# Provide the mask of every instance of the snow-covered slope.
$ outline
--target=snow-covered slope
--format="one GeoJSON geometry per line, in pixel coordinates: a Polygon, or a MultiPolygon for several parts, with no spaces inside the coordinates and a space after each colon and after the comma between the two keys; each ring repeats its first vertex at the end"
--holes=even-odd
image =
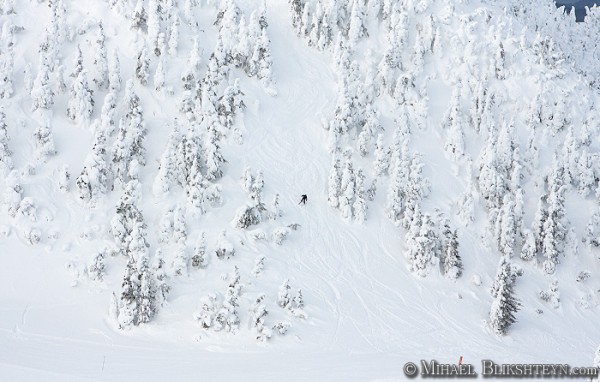
{"type": "Polygon", "coordinates": [[[11,153],[6,155],[0,134],[0,203],[0,378],[9,381],[167,380],[404,380],[403,364],[422,359],[479,364],[480,360],[591,365],[598,345],[598,253],[593,244],[600,226],[588,224],[598,208],[598,134],[600,13],[595,9],[582,25],[555,11],[550,0],[524,6],[512,1],[505,7],[489,1],[408,1],[324,2],[236,1],[168,1],[6,1],[0,2],[1,49],[0,68],[15,90],[0,99],[11,153]],[[522,306],[505,335],[497,334],[489,314],[495,298],[490,294],[502,255],[520,272],[512,287],[522,306]],[[455,279],[445,272],[444,223],[456,231],[463,275],[455,279]],[[436,240],[429,259],[418,262],[415,249],[430,233],[414,222],[430,215],[436,240]],[[330,40],[310,30],[320,14],[335,15],[341,28],[330,18],[330,40]],[[244,108],[225,111],[225,92],[235,89],[238,78],[244,108]],[[242,229],[236,220],[244,205],[251,207],[258,224],[242,229]],[[100,43],[100,21],[106,38],[108,80],[103,87],[100,43]],[[95,105],[87,118],[84,86],[76,87],[86,76],[95,105]],[[205,268],[193,265],[203,234],[206,240],[205,268]],[[364,189],[377,185],[372,200],[360,194],[358,168],[364,173],[364,189]],[[528,236],[540,242],[531,260],[522,254],[528,236]],[[558,279],[559,301],[539,298],[558,279]],[[132,27],[132,17],[143,5],[148,20],[132,27]],[[339,159],[342,190],[332,180],[334,160],[339,159]],[[225,241],[236,253],[221,259],[216,253],[225,241]],[[137,57],[145,46],[150,78],[144,86],[144,60],[137,57]],[[239,55],[241,36],[248,36],[248,56],[239,55]],[[379,134],[385,155],[377,165],[376,142],[379,134]],[[397,215],[394,211],[394,191],[405,199],[397,215]],[[143,295],[128,303],[127,284],[143,295]],[[211,163],[217,144],[226,163],[211,163]],[[399,176],[405,156],[412,160],[409,172],[399,176]],[[138,309],[151,299],[153,311],[145,316],[138,309]],[[286,305],[285,280],[296,299],[286,305]],[[83,55],[82,74],[75,63],[79,46],[83,55]],[[511,242],[506,223],[515,211],[511,242]],[[304,4],[304,15],[294,16],[294,4],[304,4]],[[367,207],[364,222],[360,216],[360,197],[367,207]],[[540,197],[547,216],[537,219],[540,197]],[[240,178],[252,172],[247,191],[240,178]],[[162,6],[162,18],[154,18],[151,10],[162,6]],[[187,94],[182,76],[192,73],[187,94]],[[298,205],[301,194],[308,194],[308,204],[298,205]],[[157,270],[158,250],[166,263],[157,270]],[[44,59],[48,64],[48,81],[43,79],[44,59]],[[160,283],[170,288],[162,300],[160,283]],[[206,304],[214,296],[215,313],[206,304]],[[256,180],[261,170],[265,188],[256,180]],[[384,161],[390,170],[377,172],[384,161]],[[56,150],[49,148],[48,130],[56,150]],[[336,37],[345,24],[350,29],[336,37]]]}

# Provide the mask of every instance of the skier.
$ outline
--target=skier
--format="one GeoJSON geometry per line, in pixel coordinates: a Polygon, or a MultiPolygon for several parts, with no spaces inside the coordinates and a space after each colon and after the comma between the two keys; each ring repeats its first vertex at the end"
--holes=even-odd
{"type": "Polygon", "coordinates": [[[303,204],[305,205],[307,201],[307,196],[308,195],[305,194],[301,195],[301,199],[299,203],[297,204],[303,204]]]}

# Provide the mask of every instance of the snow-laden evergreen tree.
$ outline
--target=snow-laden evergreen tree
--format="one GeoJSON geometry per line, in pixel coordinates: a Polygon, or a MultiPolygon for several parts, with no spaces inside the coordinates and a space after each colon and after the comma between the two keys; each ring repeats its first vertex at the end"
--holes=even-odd
{"type": "Polygon", "coordinates": [[[132,237],[131,237],[134,225],[144,223],[143,215],[138,206],[141,198],[141,186],[139,181],[136,177],[130,179],[125,186],[116,209],[116,213],[111,221],[111,231],[115,239],[119,253],[131,256],[129,247],[132,237]]]}
{"type": "Polygon", "coordinates": [[[173,238],[175,242],[180,243],[185,243],[187,239],[187,225],[186,221],[185,210],[180,206],[174,209],[173,222],[173,238]]]}
{"type": "Polygon", "coordinates": [[[256,333],[257,340],[263,342],[269,339],[272,335],[272,330],[265,325],[265,317],[269,314],[265,304],[265,295],[261,293],[251,307],[250,311],[251,313],[251,322],[252,326],[256,333]]]}
{"type": "Polygon", "coordinates": [[[228,285],[221,308],[218,310],[214,320],[214,326],[217,331],[223,330],[234,333],[238,331],[240,320],[237,310],[239,297],[241,292],[242,286],[240,282],[240,276],[238,267],[236,265],[233,272],[229,276],[228,285]]]}
{"type": "Polygon", "coordinates": [[[111,60],[109,60],[108,81],[110,90],[116,93],[120,92],[121,86],[121,81],[122,83],[120,72],[120,62],[118,54],[116,50],[113,50],[111,56],[111,60]]]}
{"type": "Polygon", "coordinates": [[[186,276],[188,273],[188,258],[187,247],[184,239],[183,241],[178,241],[176,245],[175,254],[171,267],[174,275],[177,276],[186,276]]]}
{"type": "Polygon", "coordinates": [[[280,307],[285,308],[287,308],[292,302],[291,288],[289,284],[289,279],[284,281],[284,282],[280,287],[278,292],[278,296],[277,303],[280,307]]]}
{"type": "Polygon", "coordinates": [[[560,295],[558,287],[558,279],[555,278],[551,283],[549,289],[546,291],[540,291],[539,296],[543,301],[547,302],[555,309],[559,308],[560,300],[560,295]]]}
{"type": "Polygon", "coordinates": [[[341,166],[339,157],[335,156],[333,160],[332,166],[328,180],[328,202],[330,206],[335,208],[339,206],[341,193],[341,166]]]}
{"type": "Polygon", "coordinates": [[[14,30],[15,26],[9,21],[3,23],[2,30],[0,37],[0,48],[3,53],[0,57],[0,99],[6,99],[10,98],[14,91],[13,79],[14,59],[14,30]]]}
{"type": "Polygon", "coordinates": [[[439,254],[436,252],[439,245],[439,239],[435,230],[435,225],[430,215],[426,213],[422,214],[418,208],[414,211],[413,222],[407,234],[407,248],[406,257],[409,263],[409,269],[417,275],[421,277],[426,277],[429,273],[432,266],[438,263],[439,254]]]}
{"type": "Polygon", "coordinates": [[[260,255],[255,261],[255,262],[254,266],[252,270],[252,274],[256,277],[260,276],[264,268],[264,263],[266,258],[264,255],[260,255]]]}
{"type": "Polygon", "coordinates": [[[353,167],[351,154],[347,153],[341,175],[341,186],[340,184],[341,193],[339,200],[340,205],[339,208],[342,214],[342,217],[346,219],[352,219],[354,214],[353,209],[353,205],[356,193],[356,178],[353,167]]]}
{"type": "Polygon", "coordinates": [[[511,194],[506,194],[503,199],[503,204],[498,213],[498,219],[496,220],[495,235],[498,249],[502,255],[509,258],[512,257],[516,244],[517,234],[517,224],[515,214],[515,205],[511,194]]]}
{"type": "Polygon", "coordinates": [[[54,95],[50,82],[50,67],[44,55],[41,55],[41,59],[37,75],[31,91],[32,105],[32,110],[35,110],[39,108],[46,109],[50,109],[54,103],[54,95]]]}
{"type": "Polygon", "coordinates": [[[525,261],[529,261],[534,260],[537,252],[536,249],[536,241],[534,233],[530,229],[526,229],[522,232],[524,237],[523,244],[520,255],[521,259],[525,261]]]}
{"type": "Polygon", "coordinates": [[[220,234],[217,241],[216,245],[216,249],[215,253],[219,259],[228,259],[235,255],[235,249],[229,240],[227,239],[225,229],[220,234]]]}
{"type": "Polygon", "coordinates": [[[158,43],[159,35],[161,28],[161,9],[163,1],[161,0],[148,0],[147,19],[147,40],[151,45],[152,49],[156,55],[156,56],[160,56],[161,52],[158,43]]]}
{"type": "Polygon", "coordinates": [[[77,47],[77,52],[75,58],[73,62],[74,63],[74,67],[73,71],[70,75],[71,78],[76,79],[84,69],[83,55],[80,44],[77,47]]]}
{"type": "Polygon", "coordinates": [[[250,201],[238,209],[235,217],[232,223],[233,226],[244,229],[252,225],[256,225],[266,218],[268,217],[268,212],[263,200],[263,196],[264,180],[262,171],[258,171],[256,177],[252,177],[251,171],[248,167],[244,173],[244,177],[249,177],[249,179],[242,179],[243,181],[248,180],[252,182],[249,191],[250,201]]]}
{"type": "Polygon", "coordinates": [[[364,6],[364,2],[361,0],[353,0],[352,5],[348,33],[348,40],[350,47],[354,47],[360,38],[361,38],[367,34],[367,31],[365,25],[365,18],[366,18],[364,6]]]}
{"type": "Polygon", "coordinates": [[[50,121],[48,118],[43,123],[39,125],[34,132],[33,136],[35,144],[35,149],[36,157],[44,162],[48,156],[55,155],[56,151],[50,121]]]}
{"type": "Polygon", "coordinates": [[[182,139],[177,119],[175,119],[173,125],[166,147],[161,157],[157,175],[153,185],[153,191],[155,196],[166,196],[169,192],[171,188],[177,181],[177,175],[183,171],[183,169],[177,167],[176,156],[179,145],[182,139]]]}
{"type": "Polygon", "coordinates": [[[133,13],[131,16],[131,27],[137,29],[145,31],[147,30],[147,21],[148,17],[147,12],[144,6],[145,0],[137,0],[133,13]]]}
{"type": "Polygon", "coordinates": [[[387,200],[387,216],[391,219],[394,224],[399,225],[405,210],[406,194],[407,187],[406,182],[410,172],[410,154],[408,151],[408,140],[402,141],[402,136],[398,128],[394,135],[394,143],[391,152],[391,157],[389,169],[390,179],[387,200]]]}
{"type": "Polygon", "coordinates": [[[544,271],[549,274],[555,273],[556,264],[560,262],[559,257],[564,252],[564,243],[567,233],[567,221],[565,215],[565,198],[566,186],[564,186],[564,170],[559,163],[555,160],[554,168],[549,176],[548,186],[550,190],[548,195],[547,202],[548,207],[547,212],[547,217],[543,220],[541,234],[541,251],[546,259],[543,264],[544,271]]]}
{"type": "MultiPolygon", "coordinates": [[[[37,206],[33,198],[29,197],[24,197],[21,201],[19,205],[19,211],[21,215],[27,218],[32,222],[37,221],[37,206]]],[[[39,238],[35,242],[30,244],[33,244],[39,242],[39,238]]],[[[33,232],[32,228],[29,232],[33,232]]]]}
{"type": "Polygon", "coordinates": [[[497,79],[502,80],[506,79],[506,55],[504,47],[501,41],[496,51],[495,58],[495,64],[494,62],[495,70],[495,75],[497,79]]]}
{"type": "Polygon", "coordinates": [[[508,188],[508,177],[502,164],[502,155],[499,151],[498,142],[494,127],[490,127],[490,132],[485,146],[482,150],[479,160],[479,171],[478,182],[480,195],[485,199],[488,209],[500,208],[502,203],[502,199],[508,188]]]}
{"type": "Polygon", "coordinates": [[[118,134],[113,146],[112,159],[115,177],[122,183],[127,182],[128,175],[133,159],[140,165],[145,165],[145,150],[143,143],[146,133],[146,131],[142,109],[140,103],[140,99],[135,92],[134,87],[133,80],[128,80],[124,100],[128,111],[120,121],[118,134]]]}
{"type": "Polygon", "coordinates": [[[367,205],[365,199],[365,192],[364,188],[365,176],[362,169],[358,169],[356,177],[356,194],[354,203],[352,207],[354,212],[354,218],[356,222],[361,223],[365,221],[366,217],[367,205]]]}
{"type": "Polygon", "coordinates": [[[141,85],[146,86],[150,75],[150,61],[148,56],[148,52],[146,47],[144,44],[139,52],[137,56],[137,61],[135,73],[137,78],[141,85]]]}
{"type": "Polygon", "coordinates": [[[199,73],[200,67],[201,57],[201,53],[198,40],[195,38],[186,66],[181,76],[181,79],[183,86],[184,93],[189,90],[191,98],[191,92],[194,88],[195,84],[200,77],[199,73]]]}
{"type": "Polygon", "coordinates": [[[465,146],[464,141],[464,120],[462,111],[460,109],[460,98],[461,88],[459,83],[454,90],[452,96],[450,106],[446,114],[443,122],[443,126],[447,131],[447,135],[446,142],[444,147],[446,151],[452,159],[456,160],[461,157],[464,153],[465,146]]]}
{"type": "Polygon", "coordinates": [[[111,168],[106,158],[107,148],[106,137],[100,129],[96,133],[94,145],[91,151],[86,158],[84,162],[84,167],[76,182],[79,198],[85,202],[94,205],[97,199],[108,192],[110,183],[112,178],[111,168]]]}
{"type": "Polygon", "coordinates": [[[204,156],[206,160],[206,180],[212,181],[220,179],[223,174],[222,166],[226,161],[224,157],[222,156],[216,129],[212,126],[210,126],[205,138],[204,151],[204,156]]]}
{"type": "Polygon", "coordinates": [[[104,99],[100,119],[100,128],[103,132],[105,134],[109,136],[113,134],[116,128],[115,120],[116,116],[117,99],[116,95],[116,91],[110,90],[106,95],[104,99]]]}
{"type": "Polygon", "coordinates": [[[167,207],[163,213],[159,223],[159,237],[158,239],[160,243],[169,243],[173,237],[173,233],[174,207],[167,207]]]}
{"type": "Polygon", "coordinates": [[[105,265],[105,261],[106,253],[103,249],[99,251],[97,251],[87,269],[87,273],[89,278],[94,281],[103,281],[106,272],[105,265]]]}
{"type": "Polygon", "coordinates": [[[153,77],[153,83],[155,91],[161,94],[165,85],[166,78],[165,65],[165,58],[160,58],[156,70],[153,77]]]}
{"type": "Polygon", "coordinates": [[[10,139],[8,134],[6,120],[6,115],[4,111],[3,107],[0,106],[0,175],[5,176],[7,175],[9,171],[13,169],[12,153],[10,149],[8,144],[10,139]]]}
{"type": "Polygon", "coordinates": [[[375,152],[375,159],[374,164],[375,172],[376,176],[381,176],[387,174],[389,166],[389,160],[391,153],[388,147],[387,150],[384,141],[384,135],[381,133],[379,133],[377,138],[375,152]]]}
{"type": "Polygon", "coordinates": [[[446,219],[443,224],[441,239],[441,262],[443,274],[450,279],[454,280],[458,278],[462,275],[463,266],[461,257],[460,257],[458,249],[459,245],[457,231],[451,229],[449,220],[446,219]]]}
{"type": "Polygon", "coordinates": [[[507,333],[508,329],[516,320],[515,315],[521,306],[519,300],[514,297],[514,285],[517,275],[512,264],[504,257],[502,256],[491,293],[493,299],[490,314],[490,327],[498,334],[503,335],[507,333]]]}
{"type": "Polygon", "coordinates": [[[153,262],[152,269],[154,276],[154,281],[156,289],[156,307],[161,306],[165,304],[169,293],[171,288],[168,282],[168,277],[165,270],[165,262],[162,253],[161,248],[157,249],[153,258],[153,262]]]}
{"type": "MultiPolygon", "coordinates": [[[[118,324],[121,329],[127,329],[134,325],[149,322],[157,312],[157,291],[153,270],[149,264],[148,245],[146,237],[145,223],[139,212],[136,217],[132,219],[125,216],[125,220],[116,217],[112,221],[119,220],[124,221],[129,229],[126,251],[128,260],[118,303],[118,324]]],[[[124,192],[120,206],[126,206],[126,194],[124,192]]],[[[135,188],[136,179],[132,179],[128,184],[135,188]]],[[[130,208],[129,212],[134,212],[135,206],[129,204],[134,208],[130,208]]]]}
{"type": "Polygon", "coordinates": [[[261,26],[260,35],[256,37],[256,41],[254,47],[248,66],[249,66],[251,75],[255,74],[269,95],[276,95],[276,91],[274,85],[275,82],[272,68],[272,58],[270,45],[270,41],[268,37],[266,27],[261,26]]]}
{"type": "Polygon", "coordinates": [[[82,69],[79,73],[74,81],[70,92],[70,96],[67,111],[67,116],[73,121],[77,122],[77,123],[89,121],[92,115],[94,106],[93,91],[89,87],[87,79],[87,73],[85,69],[82,69]]]}
{"type": "Polygon", "coordinates": [[[410,168],[408,174],[408,179],[407,184],[405,187],[405,196],[406,194],[405,203],[404,214],[402,222],[403,226],[407,228],[412,224],[413,214],[417,206],[421,203],[423,199],[429,195],[430,189],[430,184],[427,178],[423,177],[422,171],[423,167],[423,164],[421,160],[421,155],[418,153],[413,153],[410,163],[410,168]]]}
{"type": "Polygon", "coordinates": [[[253,172],[251,167],[247,166],[244,169],[244,170],[240,179],[240,184],[243,190],[249,193],[254,182],[254,177],[253,172]]]}
{"type": "Polygon", "coordinates": [[[165,8],[164,8],[167,15],[167,36],[168,54],[176,57],[179,43],[179,32],[180,20],[178,12],[178,8],[174,7],[173,0],[168,0],[165,8]]]}
{"type": "Polygon", "coordinates": [[[208,329],[213,326],[216,313],[216,310],[218,306],[217,298],[215,294],[210,294],[200,300],[200,310],[194,313],[194,317],[199,323],[203,329],[208,329]]]}
{"type": "Polygon", "coordinates": [[[458,216],[461,221],[463,225],[467,226],[474,221],[474,188],[472,180],[471,167],[473,166],[469,160],[467,170],[467,183],[464,191],[460,197],[458,204],[458,216]]]}
{"type": "Polygon", "coordinates": [[[233,126],[237,114],[245,109],[245,105],[242,98],[243,94],[240,89],[239,80],[235,79],[223,92],[223,95],[218,100],[217,112],[220,120],[220,124],[229,130],[233,126]]]}
{"type": "Polygon", "coordinates": [[[65,80],[65,69],[64,65],[57,65],[54,70],[54,85],[53,89],[55,94],[61,94],[66,93],[68,89],[67,84],[65,80]]]}
{"type": "Polygon", "coordinates": [[[102,22],[100,22],[98,26],[98,33],[96,41],[94,64],[95,71],[93,80],[96,85],[99,89],[104,89],[108,88],[109,84],[109,80],[108,57],[106,46],[106,38],[102,22]]]}
{"type": "Polygon", "coordinates": [[[193,267],[200,268],[205,268],[208,264],[206,249],[206,237],[204,232],[202,232],[198,239],[196,243],[193,251],[193,255],[191,259],[191,263],[193,267]]]}
{"type": "Polygon", "coordinates": [[[577,189],[580,194],[585,197],[592,193],[595,188],[597,184],[596,177],[596,173],[598,166],[597,160],[594,160],[594,157],[584,148],[581,153],[581,154],[577,163],[577,189]]]}

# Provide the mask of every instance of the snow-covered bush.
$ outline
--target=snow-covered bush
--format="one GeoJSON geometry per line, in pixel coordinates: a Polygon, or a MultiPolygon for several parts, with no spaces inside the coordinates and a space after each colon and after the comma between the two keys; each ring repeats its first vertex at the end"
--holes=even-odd
{"type": "Polygon", "coordinates": [[[219,259],[229,259],[235,255],[235,249],[230,241],[226,237],[226,231],[222,231],[217,241],[216,245],[216,249],[215,253],[219,259]]]}
{"type": "Polygon", "coordinates": [[[272,232],[272,239],[274,243],[278,245],[282,245],[283,242],[287,237],[290,233],[290,229],[286,227],[276,227],[272,232]]]}

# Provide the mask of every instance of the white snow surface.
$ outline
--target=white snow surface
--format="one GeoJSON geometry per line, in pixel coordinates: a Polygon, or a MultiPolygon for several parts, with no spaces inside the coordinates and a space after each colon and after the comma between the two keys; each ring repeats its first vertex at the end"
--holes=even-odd
{"type": "MultiPolygon", "coordinates": [[[[457,223],[464,274],[454,282],[434,272],[424,279],[410,273],[404,254],[404,231],[390,222],[384,212],[388,183],[381,183],[363,224],[343,221],[338,211],[327,206],[327,182],[331,161],[323,121],[332,117],[335,108],[337,79],[331,54],[308,47],[293,31],[288,3],[282,0],[266,1],[277,96],[269,95],[258,81],[234,69],[232,75],[240,78],[246,110],[236,123],[245,137],[241,145],[228,138],[224,147],[223,206],[208,208],[206,215],[187,213],[189,254],[201,232],[206,232],[209,262],[206,269],[189,268],[187,276],[170,277],[171,293],[153,321],[125,331],[117,329],[108,314],[111,293],[119,292],[126,259],[119,257],[108,257],[105,281],[90,281],[83,271],[99,248],[113,241],[108,229],[120,193],[112,191],[93,208],[78,203],[73,184],[94,141],[89,124],[74,125],[66,118],[67,95],[58,95],[52,111],[30,113],[31,100],[22,86],[24,66],[30,61],[37,73],[39,37],[49,18],[46,2],[18,0],[14,20],[26,29],[17,35],[15,66],[15,96],[1,101],[7,115],[15,168],[22,172],[24,194],[37,202],[37,222],[11,218],[3,209],[0,220],[5,237],[0,238],[0,381],[143,381],[250,380],[381,381],[404,380],[403,364],[423,359],[456,364],[459,358],[478,367],[484,358],[500,363],[566,363],[576,366],[590,366],[600,339],[600,328],[597,324],[600,283],[598,259],[581,243],[579,254],[561,260],[555,276],[560,280],[560,308],[554,309],[539,299],[538,292],[547,289],[552,279],[533,264],[519,262],[525,274],[516,281],[516,295],[523,305],[507,336],[495,336],[486,326],[492,299],[489,292],[500,256],[486,240],[483,201],[477,202],[475,223],[465,227],[457,223]],[[243,287],[238,310],[242,324],[236,334],[203,330],[194,319],[201,298],[209,293],[225,294],[225,277],[236,264],[239,268],[243,287]],[[228,225],[247,198],[238,181],[246,165],[264,172],[266,203],[278,192],[283,216],[245,231],[228,225]],[[250,327],[250,306],[261,292],[266,294],[268,326],[282,320],[291,324],[288,333],[261,344],[250,327]],[[36,166],[36,174],[28,175],[24,168],[34,161],[31,135],[45,114],[52,119],[57,155],[36,166]],[[294,317],[277,305],[277,289],[288,278],[293,291],[302,290],[307,318],[294,317]],[[213,251],[222,229],[237,251],[230,260],[217,259],[213,251]],[[59,170],[65,163],[71,168],[71,192],[62,194],[56,183],[59,170]],[[299,225],[279,246],[269,242],[273,229],[295,223],[299,225]],[[29,245],[22,234],[27,226],[35,226],[43,233],[40,244],[29,245]],[[252,274],[253,264],[263,254],[266,265],[258,278],[252,274]],[[587,269],[593,274],[586,282],[575,282],[578,272],[587,269]],[[253,240],[251,229],[264,229],[267,240],[253,240]],[[301,194],[309,195],[306,206],[297,205],[301,194]]],[[[151,254],[158,248],[158,223],[167,206],[186,205],[185,195],[179,188],[164,200],[153,196],[152,186],[174,117],[178,114],[179,78],[192,44],[191,33],[183,24],[177,57],[168,57],[167,82],[177,89],[173,98],[137,84],[147,128],[147,165],[141,170],[142,208],[148,227],[151,254]]],[[[443,154],[443,134],[438,126],[449,102],[452,82],[445,74],[451,61],[427,59],[427,71],[440,73],[429,82],[429,128],[415,133],[411,144],[422,154],[432,191],[423,204],[432,211],[436,206],[457,222],[455,202],[466,185],[466,162],[453,162],[443,154]]],[[[98,0],[65,1],[71,25],[91,25],[88,31],[65,43],[61,52],[68,75],[78,42],[87,65],[92,63],[97,20],[103,19],[109,48],[119,49],[123,85],[134,71],[137,33],[129,29],[129,23],[98,0]]],[[[202,1],[197,12],[204,66],[217,38],[213,26],[216,9],[202,1]]],[[[596,201],[569,194],[567,215],[580,236],[596,201]]],[[[512,105],[533,98],[533,75],[506,84],[512,105]]],[[[383,104],[381,121],[390,137],[394,126],[391,103],[383,104]]],[[[483,140],[467,134],[466,147],[475,159],[483,140]]],[[[531,192],[526,199],[526,224],[533,219],[537,195],[531,192]]],[[[104,91],[95,90],[95,118],[99,117],[104,91]]],[[[261,2],[237,0],[247,15],[261,2]]],[[[175,245],[163,245],[167,265],[173,260],[175,245]]],[[[540,170],[550,166],[551,154],[541,154],[540,170]]],[[[360,43],[358,50],[379,49],[375,41],[360,43]]],[[[567,72],[565,82],[579,83],[580,73],[567,72]]],[[[501,12],[493,5],[471,2],[492,12],[501,12]]],[[[590,90],[586,95],[598,101],[598,93],[590,90]]],[[[470,12],[464,3],[455,12],[470,12]]],[[[372,153],[363,163],[373,162],[372,153]]],[[[559,136],[549,140],[561,144],[559,136]]]]}

